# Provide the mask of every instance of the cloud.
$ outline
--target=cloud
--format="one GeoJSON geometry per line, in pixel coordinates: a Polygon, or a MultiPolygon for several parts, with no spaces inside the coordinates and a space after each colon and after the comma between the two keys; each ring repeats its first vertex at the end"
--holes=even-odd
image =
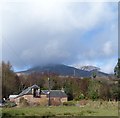
{"type": "Polygon", "coordinates": [[[112,45],[110,41],[106,42],[103,46],[103,51],[106,55],[110,55],[112,52],[112,45]]]}
{"type": "Polygon", "coordinates": [[[113,3],[106,3],[102,2],[98,3],[88,2],[90,3],[78,2],[67,2],[45,1],[40,2],[37,1],[33,2],[23,2],[19,3],[15,2],[7,2],[4,4],[2,17],[4,22],[2,22],[3,26],[3,60],[9,60],[16,67],[21,68],[34,66],[42,64],[51,63],[63,63],[71,65],[72,64],[79,64],[84,63],[83,60],[90,61],[97,63],[97,65],[100,65],[100,59],[105,64],[104,60],[108,60],[114,57],[116,60],[117,54],[117,3],[111,4],[113,3]]]}

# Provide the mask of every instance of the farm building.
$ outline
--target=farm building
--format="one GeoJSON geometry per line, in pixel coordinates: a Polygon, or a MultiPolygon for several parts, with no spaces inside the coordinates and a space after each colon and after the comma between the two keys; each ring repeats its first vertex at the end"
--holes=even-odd
{"type": "Polygon", "coordinates": [[[12,101],[15,101],[18,106],[20,102],[21,97],[22,98],[26,99],[28,103],[33,104],[43,104],[43,101],[46,102],[46,106],[48,103],[49,99],[50,98],[50,101],[51,105],[54,105],[54,103],[59,102],[59,104],[63,104],[62,103],[67,101],[67,96],[63,90],[50,90],[50,94],[49,93],[49,90],[40,90],[40,87],[36,85],[32,85],[34,86],[29,87],[21,92],[19,95],[15,96],[12,96],[11,98],[11,94],[9,98],[11,102],[12,101]],[[49,97],[49,95],[51,96],[49,97]]]}

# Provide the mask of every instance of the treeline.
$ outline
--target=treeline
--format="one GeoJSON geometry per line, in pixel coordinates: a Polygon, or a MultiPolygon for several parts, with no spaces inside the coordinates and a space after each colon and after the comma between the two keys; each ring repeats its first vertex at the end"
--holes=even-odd
{"type": "Polygon", "coordinates": [[[1,77],[0,79],[2,79],[1,82],[2,80],[2,98],[8,98],[9,95],[15,93],[13,94],[18,94],[19,90],[20,82],[20,78],[14,73],[12,69],[12,65],[8,62],[9,63],[2,62],[1,67],[2,65],[2,78],[1,77]]]}
{"type": "Polygon", "coordinates": [[[99,77],[93,78],[85,78],[67,77],[61,77],[58,75],[54,73],[35,73],[35,72],[28,75],[22,75],[18,76],[12,69],[12,65],[8,62],[9,63],[2,62],[1,67],[2,65],[2,97],[8,98],[9,95],[14,94],[19,94],[20,92],[28,87],[34,85],[32,84],[37,84],[42,89],[48,89],[48,76],[50,79],[50,88],[55,90],[60,89],[64,89],[64,90],[68,96],[68,100],[72,100],[89,99],[95,100],[99,99],[108,100],[117,100],[120,98],[119,93],[119,86],[118,88],[119,83],[116,79],[110,78],[97,78],[99,77]]]}

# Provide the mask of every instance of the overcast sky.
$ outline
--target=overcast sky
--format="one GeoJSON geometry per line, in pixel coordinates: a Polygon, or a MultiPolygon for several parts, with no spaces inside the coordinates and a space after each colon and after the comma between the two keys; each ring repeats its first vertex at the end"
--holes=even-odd
{"type": "Polygon", "coordinates": [[[118,3],[116,2],[69,2],[71,1],[63,2],[56,2],[53,0],[40,0],[42,1],[34,0],[36,1],[12,2],[5,2],[3,6],[2,13],[2,49],[3,53],[2,58],[3,60],[8,61],[9,60],[12,64],[15,70],[20,70],[39,65],[51,63],[62,63],[67,65],[71,65],[76,67],[87,65],[91,65],[95,66],[100,67],[102,71],[109,73],[113,72],[114,66],[116,65],[118,56],[118,3]]]}

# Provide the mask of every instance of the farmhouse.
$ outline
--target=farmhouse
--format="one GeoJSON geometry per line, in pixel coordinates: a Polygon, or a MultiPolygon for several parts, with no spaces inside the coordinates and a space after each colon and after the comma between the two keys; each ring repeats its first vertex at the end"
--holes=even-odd
{"type": "Polygon", "coordinates": [[[50,98],[50,102],[52,106],[52,103],[57,102],[62,103],[67,101],[67,96],[63,90],[50,90],[50,92],[49,94],[49,90],[41,90],[39,86],[35,85],[34,85],[30,87],[29,87],[21,92],[20,94],[14,97],[15,96],[9,97],[10,99],[10,101],[15,101],[18,106],[20,102],[21,97],[22,98],[26,99],[28,103],[33,104],[42,104],[43,100],[44,102],[45,100],[47,105],[50,98]]]}

